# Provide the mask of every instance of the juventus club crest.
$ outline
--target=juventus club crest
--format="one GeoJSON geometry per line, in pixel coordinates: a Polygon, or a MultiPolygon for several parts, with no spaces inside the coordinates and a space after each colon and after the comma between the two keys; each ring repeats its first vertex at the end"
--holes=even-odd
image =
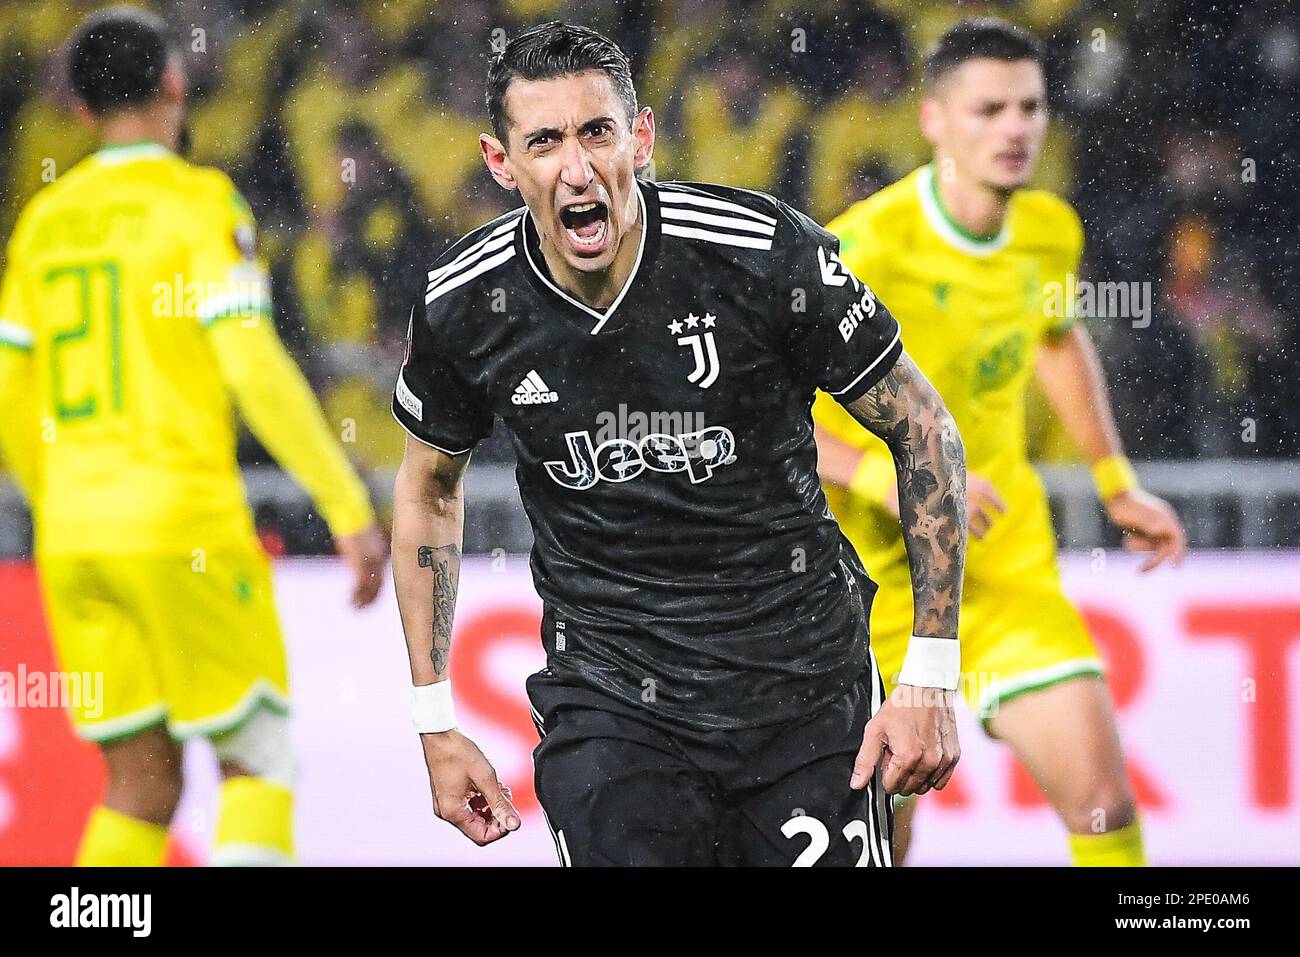
{"type": "Polygon", "coordinates": [[[688,381],[706,390],[717,380],[720,370],[720,366],[714,331],[716,316],[707,312],[702,318],[692,313],[687,316],[685,320],[675,320],[668,325],[669,331],[674,335],[679,346],[691,348],[695,368],[687,375],[688,381]],[[681,335],[682,331],[698,330],[692,334],[681,335]]]}

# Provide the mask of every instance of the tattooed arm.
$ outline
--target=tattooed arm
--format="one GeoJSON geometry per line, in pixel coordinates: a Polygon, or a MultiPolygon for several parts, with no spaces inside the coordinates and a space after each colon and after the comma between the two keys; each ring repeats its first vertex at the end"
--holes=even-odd
{"type": "MultiPolygon", "coordinates": [[[[902,530],[911,571],[914,611],[913,635],[956,642],[967,532],[965,456],[958,429],[938,394],[906,352],[879,382],[847,407],[853,416],[888,445],[895,463],[902,530]]],[[[920,793],[945,787],[960,756],[951,691],[929,688],[917,689],[901,684],[867,725],[850,786],[863,788],[884,754],[883,785],[887,793],[920,793]]]]}
{"type": "MultiPolygon", "coordinates": [[[[464,513],[463,476],[470,454],[451,456],[409,437],[394,488],[393,573],[414,685],[421,686],[448,681],[453,622],[460,571],[464,513]]],[[[519,817],[491,765],[470,739],[455,729],[421,736],[435,812],[480,845],[494,842],[520,826],[519,817]]]]}
{"type": "Polygon", "coordinates": [[[454,457],[408,438],[406,452],[397,476],[394,493],[393,570],[400,613],[405,633],[412,677],[416,686],[446,680],[460,568],[464,510],[462,481],[469,454],[454,457]]]}
{"type": "Polygon", "coordinates": [[[888,446],[896,466],[900,523],[910,564],[914,601],[914,635],[956,638],[967,533],[966,475],[963,445],[955,423],[936,391],[906,352],[879,382],[847,408],[854,417],[888,446]]]}

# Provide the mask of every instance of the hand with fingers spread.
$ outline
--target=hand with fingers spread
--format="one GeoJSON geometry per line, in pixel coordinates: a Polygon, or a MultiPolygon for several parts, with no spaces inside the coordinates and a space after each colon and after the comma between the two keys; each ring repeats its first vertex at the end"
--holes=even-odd
{"type": "Polygon", "coordinates": [[[864,728],[863,743],[856,760],[849,787],[856,790],[865,787],[878,766],[881,770],[885,793],[901,795],[923,794],[932,789],[941,790],[950,780],[961,754],[953,709],[955,692],[942,689],[900,685],[864,728]]]}
{"type": "Polygon", "coordinates": [[[480,750],[470,739],[454,729],[448,731],[421,735],[436,816],[454,825],[475,843],[483,847],[520,828],[520,816],[511,801],[510,790],[498,780],[497,774],[480,750]]]}
{"type": "Polygon", "coordinates": [[[1186,533],[1175,511],[1166,501],[1139,488],[1134,488],[1113,494],[1106,502],[1106,510],[1111,522],[1125,533],[1123,544],[1126,550],[1151,553],[1139,569],[1145,574],[1168,560],[1175,567],[1181,564],[1186,551],[1186,533]]]}

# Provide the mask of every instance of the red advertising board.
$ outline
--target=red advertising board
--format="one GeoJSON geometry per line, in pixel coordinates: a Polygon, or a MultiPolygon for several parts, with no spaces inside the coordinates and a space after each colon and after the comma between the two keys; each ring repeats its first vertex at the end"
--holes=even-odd
{"type": "MultiPolygon", "coordinates": [[[[1300,552],[1193,554],[1183,568],[1139,577],[1129,555],[1063,557],[1065,588],[1081,607],[1108,667],[1153,864],[1300,863],[1300,800],[1295,779],[1300,752],[1300,552]]],[[[512,788],[526,825],[519,833],[482,850],[433,817],[418,742],[406,715],[407,664],[392,590],[374,607],[358,613],[348,607],[345,571],[331,560],[285,560],[277,564],[277,593],[291,656],[294,701],[293,734],[300,765],[296,827],[299,856],[306,864],[553,864],[555,855],[532,789],[530,751],[537,741],[523,693],[523,679],[544,662],[538,636],[540,607],[523,557],[468,559],[462,573],[452,671],[461,722],[512,788]]],[[[921,803],[912,863],[1067,863],[1063,830],[1012,756],[983,735],[969,713],[962,713],[962,763],[950,786],[921,803]]],[[[0,865],[70,863],[82,823],[104,782],[95,750],[75,740],[61,708],[0,703],[0,865]]],[[[0,564],[0,676],[55,670],[31,566],[0,564]]],[[[173,863],[202,862],[208,853],[217,782],[210,755],[198,744],[187,753],[187,795],[173,827],[173,863]]]]}

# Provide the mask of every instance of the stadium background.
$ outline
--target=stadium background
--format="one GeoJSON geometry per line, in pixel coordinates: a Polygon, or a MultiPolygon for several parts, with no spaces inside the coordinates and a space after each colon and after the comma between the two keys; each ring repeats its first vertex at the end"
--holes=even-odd
{"type": "MultiPolygon", "coordinates": [[[[981,11],[1004,15],[1048,39],[1052,125],[1035,182],[1073,200],[1087,227],[1085,279],[1151,284],[1150,324],[1112,316],[1088,320],[1106,366],[1122,434],[1145,482],[1181,507],[1196,551],[1186,569],[1139,579],[1102,522],[1087,477],[1041,402],[1033,401],[1033,454],[1044,464],[1066,554],[1066,577],[1110,663],[1147,819],[1153,862],[1299,862],[1300,690],[1300,416],[1296,308],[1300,17],[1290,2],[851,2],[572,2],[180,0],[157,4],[184,44],[193,93],[191,159],[229,171],[255,210],[272,267],[277,324],[385,511],[404,436],[387,411],[409,308],[427,264],[448,241],[515,204],[484,171],[477,148],[488,54],[521,26],[558,15],[605,30],[632,55],[638,94],[658,115],[655,177],[715,181],[771,191],[822,221],[927,159],[915,119],[919,54],[953,21],[981,11]]],[[[528,832],[482,854],[430,816],[417,743],[400,714],[406,662],[391,594],[366,613],[348,611],[332,559],[330,542],[308,502],[247,433],[239,447],[264,544],[274,556],[293,663],[303,784],[298,836],[305,862],[549,861],[554,857],[532,800],[528,832]]],[[[512,483],[510,448],[500,428],[477,453],[468,483],[467,563],[453,661],[465,722],[527,805],[529,729],[521,677],[540,662],[535,603],[522,554],[530,544],[512,483]]],[[[60,45],[95,2],[0,3],[0,231],[7,237],[24,202],[93,147],[70,113],[60,45]]],[[[92,754],[72,741],[60,711],[0,706],[0,863],[66,862],[100,774],[92,754]]],[[[954,794],[926,806],[916,861],[1064,861],[1057,826],[1007,756],[990,749],[969,722],[962,726],[967,757],[954,794]]],[[[29,564],[30,528],[19,498],[0,482],[0,673],[52,667],[29,564]]],[[[177,860],[203,860],[213,783],[199,752],[176,839],[177,860]]]]}

